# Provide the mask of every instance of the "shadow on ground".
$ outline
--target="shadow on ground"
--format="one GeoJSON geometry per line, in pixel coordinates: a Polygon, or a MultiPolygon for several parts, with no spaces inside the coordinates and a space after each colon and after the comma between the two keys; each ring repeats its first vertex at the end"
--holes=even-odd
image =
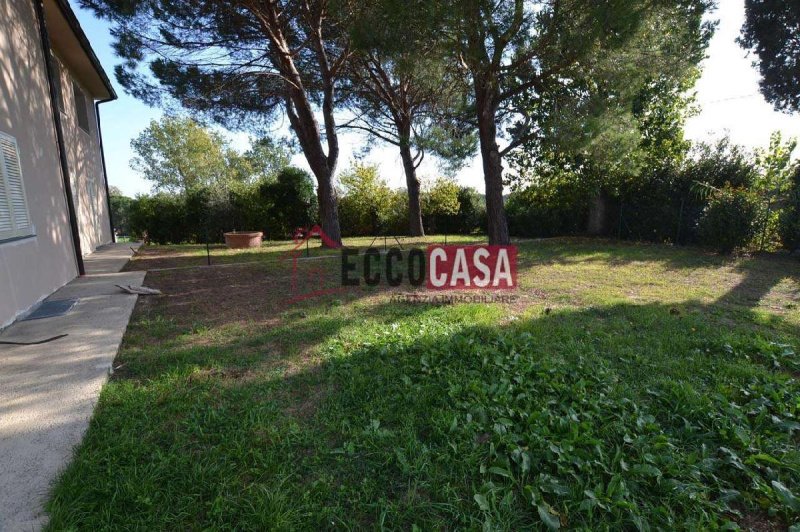
{"type": "MultiPolygon", "coordinates": [[[[687,300],[679,303],[619,304],[551,309],[544,300],[528,307],[391,303],[384,292],[366,289],[319,299],[288,308],[280,304],[283,274],[268,266],[224,268],[148,275],[148,282],[175,289],[167,296],[141,301],[117,362],[121,367],[103,394],[87,438],[56,488],[50,505],[51,527],[206,528],[464,528],[521,529],[541,527],[544,521],[577,528],[715,528],[729,521],[765,529],[783,529],[795,519],[787,493],[800,493],[800,456],[797,452],[800,330],[794,318],[755,309],[760,299],[786,278],[797,279],[797,265],[787,271],[761,258],[742,263],[739,282],[710,300],[687,300]]],[[[570,263],[556,248],[525,264],[570,263]]],[[[637,250],[620,258],[636,262],[649,254],[637,250]]]]}

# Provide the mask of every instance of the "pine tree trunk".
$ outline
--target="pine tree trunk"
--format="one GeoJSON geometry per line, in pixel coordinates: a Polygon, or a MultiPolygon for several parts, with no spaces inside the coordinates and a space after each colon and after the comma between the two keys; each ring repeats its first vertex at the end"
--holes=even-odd
{"type": "MultiPolygon", "coordinates": [[[[318,123],[313,113],[311,106],[304,93],[290,87],[289,92],[290,96],[287,100],[287,113],[292,127],[298,139],[300,146],[317,181],[320,222],[323,231],[331,242],[337,246],[341,246],[341,232],[338,217],[338,206],[333,180],[338,152],[338,146],[335,139],[328,138],[328,144],[337,148],[333,152],[326,155],[323,148],[318,123]]],[[[333,119],[328,114],[332,114],[332,110],[326,109],[324,113],[327,122],[333,119]]],[[[323,239],[322,246],[327,246],[327,242],[323,239]]],[[[335,135],[335,130],[331,133],[335,135]]]]}
{"type": "Polygon", "coordinates": [[[476,82],[476,101],[480,148],[484,172],[489,245],[507,245],[510,241],[503,197],[502,162],[497,141],[496,112],[499,95],[493,82],[476,82]]]}
{"type": "MultiPolygon", "coordinates": [[[[328,175],[323,178],[318,177],[318,196],[320,221],[322,229],[329,239],[335,243],[341,246],[341,233],[338,215],[338,203],[333,184],[333,171],[329,171],[328,175]]],[[[323,239],[322,245],[327,245],[323,239]]]]}
{"type": "Polygon", "coordinates": [[[312,103],[306,90],[287,41],[280,28],[281,15],[277,3],[266,3],[265,13],[269,18],[266,32],[274,42],[279,51],[276,55],[276,66],[286,80],[285,106],[289,121],[309,165],[317,180],[319,209],[321,226],[328,239],[322,241],[323,246],[333,246],[338,247],[342,246],[336,193],[333,183],[333,179],[338,159],[339,150],[334,113],[334,81],[320,32],[312,34],[315,41],[311,43],[311,49],[315,50],[322,80],[322,113],[324,121],[325,140],[328,149],[326,154],[323,144],[323,140],[312,103]]]}
{"type": "Polygon", "coordinates": [[[410,147],[406,144],[401,144],[400,151],[405,173],[408,193],[409,211],[409,227],[410,235],[416,237],[425,236],[422,219],[420,196],[420,182],[417,177],[416,170],[413,160],[410,147]]]}

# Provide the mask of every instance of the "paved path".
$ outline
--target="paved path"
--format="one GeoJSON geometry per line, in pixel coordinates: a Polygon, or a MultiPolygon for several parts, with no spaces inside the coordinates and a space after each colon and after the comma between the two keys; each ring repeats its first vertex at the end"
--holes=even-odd
{"type": "Polygon", "coordinates": [[[16,346],[0,345],[0,532],[40,530],[47,520],[43,508],[51,484],[71,458],[74,447],[79,444],[86,429],[101,388],[107,378],[136,301],[136,296],[122,293],[114,284],[141,285],[146,272],[118,273],[131,256],[130,243],[104,246],[86,259],[87,276],[76,279],[53,294],[47,299],[80,298],[75,307],[64,316],[15,323],[0,334],[0,339],[7,341],[32,341],[67,333],[66,338],[38,346],[16,346]]]}

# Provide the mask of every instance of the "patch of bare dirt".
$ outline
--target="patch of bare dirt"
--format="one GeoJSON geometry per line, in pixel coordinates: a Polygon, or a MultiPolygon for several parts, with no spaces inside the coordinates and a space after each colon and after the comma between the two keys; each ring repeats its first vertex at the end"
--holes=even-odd
{"type": "Polygon", "coordinates": [[[786,530],[787,526],[764,513],[758,512],[757,513],[749,512],[739,516],[731,516],[731,520],[735,522],[740,526],[742,530],[754,532],[777,532],[786,530]]]}
{"type": "Polygon", "coordinates": [[[161,290],[163,295],[152,297],[144,297],[139,300],[143,311],[156,311],[172,319],[180,326],[216,326],[240,323],[252,327],[275,325],[280,319],[279,315],[285,306],[287,280],[285,271],[260,265],[235,265],[232,266],[149,272],[145,282],[147,286],[161,290]]]}

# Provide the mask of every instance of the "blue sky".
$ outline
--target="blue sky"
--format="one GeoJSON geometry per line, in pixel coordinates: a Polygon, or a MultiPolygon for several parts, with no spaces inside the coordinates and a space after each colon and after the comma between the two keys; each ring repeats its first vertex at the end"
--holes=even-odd
{"type": "MultiPolygon", "coordinates": [[[[733,141],[751,148],[766,146],[772,131],[779,130],[787,136],[800,137],[800,117],[775,112],[762,98],[758,92],[758,75],[746,53],[735,42],[744,19],[744,0],[720,0],[721,5],[714,15],[721,22],[710,45],[702,76],[696,88],[702,112],[687,123],[686,135],[693,140],[710,140],[728,133],[733,141]]],[[[129,195],[149,192],[150,184],[130,168],[129,162],[133,155],[130,143],[153,119],[157,119],[163,114],[160,110],[151,108],[124,93],[113,78],[113,66],[120,62],[114,55],[111,46],[112,41],[107,23],[97,19],[88,11],[80,9],[73,0],[72,5],[98,57],[111,77],[119,96],[119,100],[101,105],[102,128],[109,182],[129,195]]],[[[370,152],[365,160],[379,164],[383,176],[393,188],[403,186],[404,182],[401,163],[395,149],[388,147],[377,147],[370,152]]],[[[366,141],[360,134],[342,135],[341,143],[342,151],[339,168],[345,168],[366,141]]],[[[480,162],[476,159],[457,175],[458,181],[483,191],[483,183],[480,162]]],[[[247,144],[247,134],[228,134],[235,147],[244,148],[247,144]]],[[[432,176],[436,175],[436,167],[423,164],[422,175],[432,176]]],[[[303,157],[299,154],[293,162],[299,166],[306,167],[303,157]]]]}

